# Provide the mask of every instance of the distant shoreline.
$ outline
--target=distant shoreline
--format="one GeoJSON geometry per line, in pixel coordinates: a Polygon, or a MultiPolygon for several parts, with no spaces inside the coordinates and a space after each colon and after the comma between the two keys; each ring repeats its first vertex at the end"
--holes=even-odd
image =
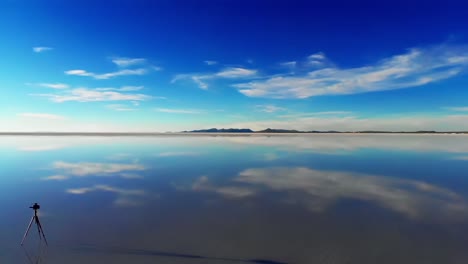
{"type": "Polygon", "coordinates": [[[374,132],[370,131],[368,132],[291,132],[293,133],[285,132],[165,132],[156,132],[152,133],[144,132],[0,132],[0,136],[254,136],[258,135],[275,136],[321,135],[468,135],[468,132],[374,132]]]}

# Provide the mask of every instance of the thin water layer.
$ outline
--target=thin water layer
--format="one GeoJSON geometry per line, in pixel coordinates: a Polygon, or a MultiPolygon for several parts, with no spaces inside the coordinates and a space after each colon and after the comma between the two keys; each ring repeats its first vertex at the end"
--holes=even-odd
{"type": "Polygon", "coordinates": [[[364,135],[212,136],[109,137],[66,137],[0,136],[0,198],[2,202],[0,234],[0,259],[6,263],[302,263],[466,263],[468,238],[468,137],[461,135],[364,135]],[[30,207],[35,201],[42,205],[37,213],[50,246],[45,246],[33,224],[22,248],[19,244],[34,212],[30,207]]]}

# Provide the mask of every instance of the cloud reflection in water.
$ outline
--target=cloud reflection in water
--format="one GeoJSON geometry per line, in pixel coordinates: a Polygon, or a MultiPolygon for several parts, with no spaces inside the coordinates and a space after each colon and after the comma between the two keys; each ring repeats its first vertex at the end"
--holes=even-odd
{"type": "Polygon", "coordinates": [[[86,162],[76,163],[69,163],[61,161],[58,161],[53,164],[53,168],[64,171],[67,174],[75,176],[83,176],[98,175],[107,176],[114,175],[127,171],[142,171],[146,169],[146,167],[140,164],[132,164],[110,163],[90,163],[86,162]]]}
{"type": "Polygon", "coordinates": [[[303,204],[312,211],[320,212],[326,209],[341,199],[350,199],[374,203],[382,207],[404,215],[412,219],[416,219],[436,217],[457,220],[467,219],[468,213],[468,205],[463,197],[452,191],[419,181],[380,176],[334,171],[328,171],[316,170],[304,167],[272,167],[268,168],[254,168],[244,170],[227,185],[218,186],[211,184],[206,176],[199,178],[192,186],[191,190],[213,192],[227,198],[245,198],[257,195],[262,195],[262,192],[269,191],[279,192],[287,196],[287,200],[303,204]]]}
{"type": "Polygon", "coordinates": [[[90,187],[78,188],[67,189],[66,192],[72,194],[80,195],[98,191],[115,193],[117,196],[116,200],[114,201],[114,205],[119,206],[138,206],[144,203],[144,198],[148,195],[144,190],[140,189],[127,189],[119,188],[107,185],[95,185],[90,187]]]}

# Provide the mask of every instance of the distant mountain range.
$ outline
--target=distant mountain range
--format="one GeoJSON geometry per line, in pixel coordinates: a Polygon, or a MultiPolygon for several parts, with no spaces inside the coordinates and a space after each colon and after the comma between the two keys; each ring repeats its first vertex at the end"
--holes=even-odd
{"type": "Polygon", "coordinates": [[[425,134],[432,133],[468,133],[468,132],[463,132],[459,131],[455,132],[446,131],[448,132],[426,131],[423,130],[419,131],[402,131],[398,132],[384,131],[335,131],[334,130],[328,131],[315,131],[317,130],[309,131],[303,131],[287,129],[276,129],[268,128],[263,130],[255,131],[251,129],[247,128],[226,128],[228,129],[222,128],[221,129],[215,128],[208,129],[204,129],[187,131],[183,131],[183,133],[421,133],[425,134]]]}

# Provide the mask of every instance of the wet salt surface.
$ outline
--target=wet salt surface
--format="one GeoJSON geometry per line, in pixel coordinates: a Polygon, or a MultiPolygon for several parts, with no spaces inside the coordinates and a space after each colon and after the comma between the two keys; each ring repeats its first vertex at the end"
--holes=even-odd
{"type": "Polygon", "coordinates": [[[44,263],[466,263],[468,239],[468,139],[462,135],[365,135],[207,136],[106,137],[68,137],[0,136],[0,197],[2,204],[0,234],[0,261],[7,263],[35,263],[38,258],[44,263]],[[32,229],[23,248],[19,244],[33,212],[28,207],[35,202],[41,203],[39,216],[49,243],[47,248],[39,241],[36,229],[32,229]]]}

